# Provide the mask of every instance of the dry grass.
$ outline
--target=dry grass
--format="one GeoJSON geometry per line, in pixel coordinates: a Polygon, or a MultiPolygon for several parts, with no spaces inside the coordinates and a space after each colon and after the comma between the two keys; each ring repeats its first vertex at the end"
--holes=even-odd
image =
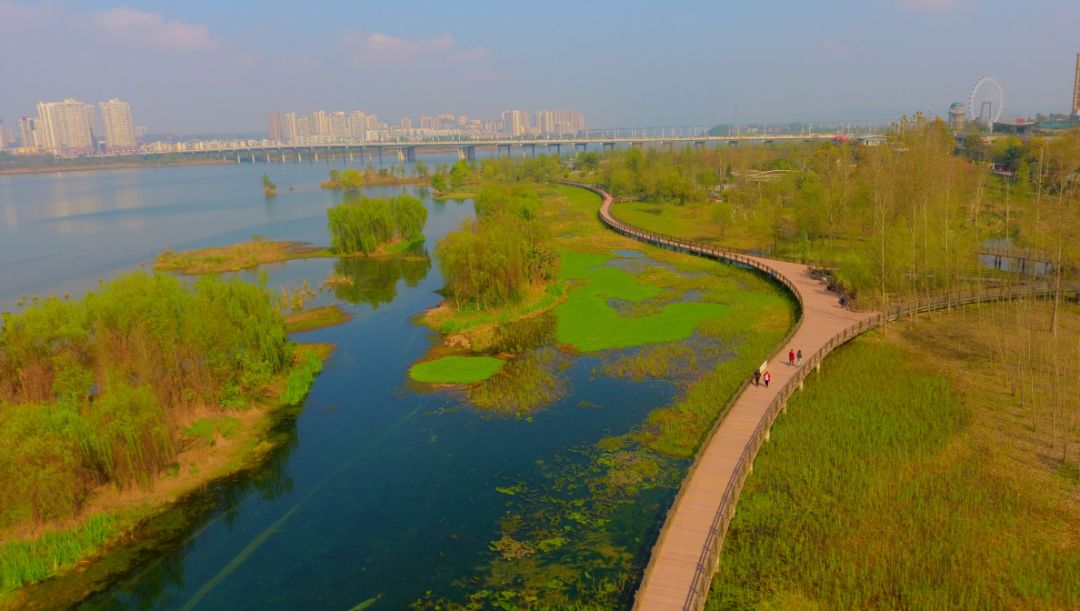
{"type": "Polygon", "coordinates": [[[286,331],[290,334],[306,332],[346,323],[351,317],[337,305],[329,305],[291,314],[285,317],[286,331]]]}
{"type": "Polygon", "coordinates": [[[263,264],[279,262],[294,259],[328,257],[333,255],[326,249],[301,242],[289,241],[266,241],[258,238],[251,241],[226,246],[177,252],[166,250],[161,253],[154,262],[154,269],[161,271],[174,271],[182,274],[193,275],[229,272],[253,268],[263,264]]]}

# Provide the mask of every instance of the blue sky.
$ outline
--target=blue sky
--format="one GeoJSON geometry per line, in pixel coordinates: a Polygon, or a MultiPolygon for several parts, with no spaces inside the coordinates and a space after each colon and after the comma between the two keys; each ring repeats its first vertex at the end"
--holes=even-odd
{"type": "Polygon", "coordinates": [[[19,115],[32,114],[37,101],[73,97],[94,103],[116,96],[131,102],[137,122],[156,132],[234,132],[263,130],[267,111],[362,110],[389,119],[442,112],[492,118],[502,109],[578,108],[590,127],[711,124],[725,122],[891,118],[923,108],[943,115],[951,101],[966,100],[971,87],[984,73],[998,76],[1007,90],[1006,114],[1068,111],[1075,54],[1080,51],[1080,1],[854,0],[745,2],[529,1],[293,2],[149,1],[137,2],[0,0],[0,117],[11,125],[19,115]]]}

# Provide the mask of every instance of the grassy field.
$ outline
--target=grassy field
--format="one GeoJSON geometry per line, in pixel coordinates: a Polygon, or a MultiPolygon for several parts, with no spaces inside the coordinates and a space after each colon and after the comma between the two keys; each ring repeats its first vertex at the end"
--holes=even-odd
{"type": "Polygon", "coordinates": [[[483,356],[448,356],[442,358],[418,363],[409,369],[409,374],[412,379],[419,382],[438,384],[470,384],[482,381],[496,374],[506,362],[498,358],[483,356]]]}
{"type": "Polygon", "coordinates": [[[312,246],[300,242],[278,241],[268,241],[257,238],[250,241],[226,246],[177,252],[166,250],[159,254],[154,263],[154,269],[161,271],[173,271],[183,274],[192,275],[236,271],[253,268],[262,264],[278,262],[295,259],[329,257],[334,255],[326,249],[312,246]]]}
{"type": "MultiPolygon", "coordinates": [[[[1015,304],[1001,304],[896,324],[838,350],[790,402],[788,413],[779,419],[748,480],[727,538],[708,608],[952,608],[997,609],[1080,608],[1080,491],[1075,462],[1063,460],[1071,446],[1048,434],[1050,425],[1031,421],[1039,408],[1030,396],[1026,407],[998,356],[1000,335],[1023,330],[991,324],[995,314],[1015,322],[1015,304]]],[[[1080,328],[1080,310],[1073,306],[1064,324],[1072,345],[1080,328]]],[[[1071,389],[1080,379],[1075,365],[1058,371],[1071,389]]],[[[1034,333],[1037,342],[1052,343],[1047,324],[1034,333]]],[[[1046,322],[1047,305],[1035,304],[1035,320],[1046,322]]],[[[1035,376],[1046,383],[1054,372],[1045,370],[1035,376]]]]}

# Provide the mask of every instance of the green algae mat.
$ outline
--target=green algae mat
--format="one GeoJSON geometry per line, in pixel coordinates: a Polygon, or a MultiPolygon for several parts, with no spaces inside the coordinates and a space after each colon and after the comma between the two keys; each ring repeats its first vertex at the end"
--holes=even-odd
{"type": "Polygon", "coordinates": [[[613,257],[605,255],[563,252],[561,277],[575,284],[569,297],[557,310],[557,338],[560,343],[569,344],[584,352],[589,352],[682,340],[690,337],[701,322],[728,314],[729,305],[704,302],[677,302],[664,305],[656,313],[638,316],[624,314],[611,304],[614,300],[631,304],[644,302],[659,295],[662,288],[638,283],[633,273],[605,265],[613,257]]]}
{"type": "Polygon", "coordinates": [[[408,370],[410,378],[419,382],[439,384],[469,384],[485,380],[499,371],[506,362],[498,358],[483,356],[448,356],[442,358],[418,363],[408,370]]]}

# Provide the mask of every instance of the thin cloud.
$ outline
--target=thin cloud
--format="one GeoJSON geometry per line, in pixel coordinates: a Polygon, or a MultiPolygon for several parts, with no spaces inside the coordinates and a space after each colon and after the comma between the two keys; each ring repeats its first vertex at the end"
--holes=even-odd
{"type": "Polygon", "coordinates": [[[968,4],[967,0],[894,0],[899,7],[907,11],[925,13],[938,13],[953,12],[959,10],[968,4]]]}
{"type": "Polygon", "coordinates": [[[821,44],[821,49],[825,54],[838,57],[848,55],[851,53],[851,48],[840,42],[833,40],[828,40],[821,44]]]}
{"type": "Polygon", "coordinates": [[[0,31],[18,31],[30,29],[43,23],[50,21],[58,15],[56,7],[51,4],[29,5],[11,1],[0,1],[0,31]]]}
{"type": "Polygon", "coordinates": [[[355,63],[365,64],[393,63],[398,65],[422,62],[439,62],[469,64],[487,62],[492,57],[489,50],[481,48],[458,49],[454,38],[449,34],[444,34],[431,38],[409,39],[382,33],[368,33],[358,30],[350,30],[339,40],[339,46],[355,63]]]}
{"type": "Polygon", "coordinates": [[[157,13],[145,12],[123,6],[91,15],[89,19],[89,28],[99,36],[111,42],[184,52],[199,51],[215,48],[219,43],[211,34],[207,26],[200,24],[191,24],[177,20],[169,20],[157,13]]]}

